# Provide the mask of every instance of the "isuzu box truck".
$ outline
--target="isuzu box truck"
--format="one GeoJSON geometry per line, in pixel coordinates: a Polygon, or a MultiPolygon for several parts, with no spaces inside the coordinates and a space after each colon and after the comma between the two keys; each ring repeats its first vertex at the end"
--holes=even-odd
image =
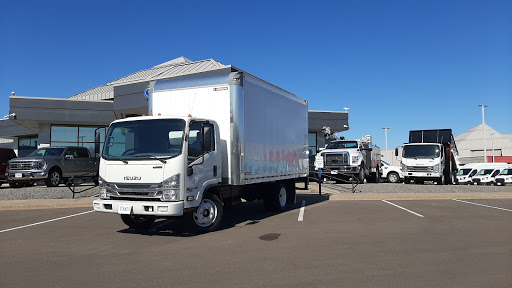
{"type": "Polygon", "coordinates": [[[124,223],[130,227],[140,229],[148,228],[158,218],[186,217],[194,229],[200,232],[214,231],[221,222],[224,207],[245,200],[263,200],[267,210],[282,210],[287,205],[295,203],[295,180],[308,174],[307,138],[308,126],[308,102],[243,71],[173,78],[151,82],[148,88],[149,115],[118,120],[110,124],[101,155],[99,174],[100,199],[94,201],[94,210],[101,212],[120,214],[124,223]]]}

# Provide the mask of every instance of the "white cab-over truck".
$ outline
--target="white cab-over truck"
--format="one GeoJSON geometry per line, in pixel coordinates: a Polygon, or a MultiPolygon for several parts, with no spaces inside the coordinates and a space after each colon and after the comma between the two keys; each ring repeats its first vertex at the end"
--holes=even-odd
{"type": "Polygon", "coordinates": [[[372,137],[369,135],[365,135],[362,140],[336,140],[329,143],[326,148],[317,154],[315,158],[315,170],[321,169],[321,175],[329,175],[335,179],[346,180],[347,177],[355,176],[359,183],[363,183],[365,179],[369,182],[378,183],[380,179],[381,153],[379,146],[372,145],[372,137]]]}
{"type": "Polygon", "coordinates": [[[244,72],[240,71],[166,79],[151,82],[149,86],[149,116],[134,117],[115,121],[110,124],[101,155],[99,174],[100,199],[94,201],[94,211],[120,214],[123,222],[131,228],[140,229],[148,228],[158,218],[187,218],[194,229],[200,232],[214,231],[221,222],[224,206],[252,200],[263,200],[267,210],[282,210],[288,205],[295,203],[295,180],[308,174],[307,136],[308,124],[307,101],[244,72]]]}
{"type": "MultiPolygon", "coordinates": [[[[440,185],[456,183],[456,174],[459,168],[458,153],[454,138],[451,129],[437,129],[433,130],[412,130],[409,134],[409,143],[404,144],[402,152],[401,168],[404,176],[404,183],[409,184],[413,179],[416,184],[422,184],[426,181],[433,181],[440,185]]],[[[395,155],[398,156],[398,149],[395,149],[395,155]]]]}

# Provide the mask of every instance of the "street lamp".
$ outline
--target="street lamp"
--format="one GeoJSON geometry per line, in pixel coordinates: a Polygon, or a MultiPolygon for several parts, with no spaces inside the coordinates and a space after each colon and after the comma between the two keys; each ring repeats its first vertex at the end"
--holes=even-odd
{"type": "Polygon", "coordinates": [[[381,128],[385,130],[385,145],[387,151],[388,149],[388,141],[387,134],[387,130],[391,128],[381,128]]]}
{"type": "Polygon", "coordinates": [[[486,163],[489,161],[487,161],[486,144],[486,127],[485,123],[484,108],[489,106],[485,105],[481,104],[482,105],[477,105],[477,106],[482,108],[482,122],[483,126],[484,142],[484,162],[486,163]]]}

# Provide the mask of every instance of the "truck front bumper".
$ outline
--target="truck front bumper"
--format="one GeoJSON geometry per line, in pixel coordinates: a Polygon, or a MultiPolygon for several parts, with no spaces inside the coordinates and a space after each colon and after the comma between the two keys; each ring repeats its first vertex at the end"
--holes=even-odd
{"type": "Polygon", "coordinates": [[[6,176],[7,180],[10,181],[14,181],[12,182],[18,181],[22,182],[33,181],[44,180],[48,178],[48,172],[40,171],[36,172],[22,171],[16,172],[8,172],[6,176]]]}
{"type": "Polygon", "coordinates": [[[342,173],[355,174],[359,173],[359,166],[343,166],[339,167],[326,167],[322,168],[322,173],[325,174],[335,174],[342,173]]]}
{"type": "Polygon", "coordinates": [[[182,216],[184,211],[184,201],[174,202],[166,202],[144,201],[133,201],[111,200],[104,200],[101,199],[93,201],[93,207],[95,211],[100,212],[122,214],[126,214],[119,211],[127,211],[124,209],[120,210],[121,207],[130,209],[130,214],[137,215],[159,216],[163,217],[178,216],[182,216]]]}
{"type": "Polygon", "coordinates": [[[415,178],[428,179],[433,179],[441,177],[441,173],[429,172],[405,172],[403,173],[404,177],[405,177],[413,179],[415,178]]]}

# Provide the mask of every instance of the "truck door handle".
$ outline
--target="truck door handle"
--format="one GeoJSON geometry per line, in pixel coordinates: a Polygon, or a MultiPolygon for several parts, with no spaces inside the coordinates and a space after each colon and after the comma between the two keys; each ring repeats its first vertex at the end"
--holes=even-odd
{"type": "Polygon", "coordinates": [[[214,165],[213,168],[213,177],[217,177],[217,165],[214,165]]]}

